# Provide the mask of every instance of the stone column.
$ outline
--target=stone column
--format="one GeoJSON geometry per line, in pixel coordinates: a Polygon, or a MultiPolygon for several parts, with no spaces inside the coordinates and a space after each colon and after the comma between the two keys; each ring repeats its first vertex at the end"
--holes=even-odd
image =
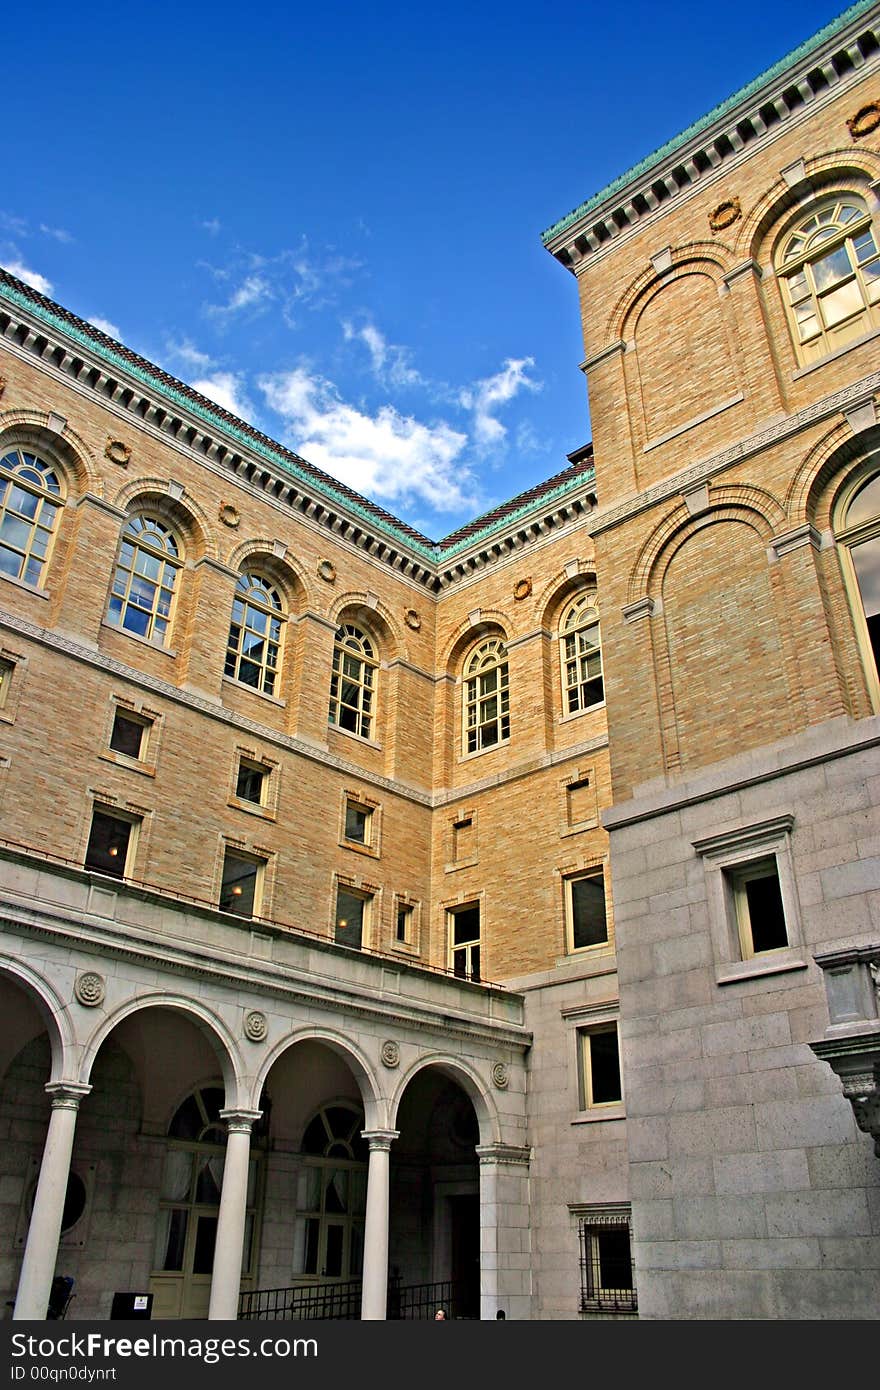
{"type": "Polygon", "coordinates": [[[80,1100],[90,1092],[92,1086],[74,1082],[54,1082],[46,1086],[52,1107],[25,1249],[13,1318],[17,1320],[45,1320],[56,1263],[77,1117],[80,1100]]]}
{"type": "Polygon", "coordinates": [[[388,1273],[390,1144],[398,1137],[399,1131],[391,1130],[363,1131],[363,1137],[369,1143],[369,1163],[367,1189],[361,1316],[362,1320],[385,1320],[386,1316],[388,1273]]]}
{"type": "Polygon", "coordinates": [[[497,1309],[503,1308],[508,1319],[529,1320],[531,1313],[531,1253],[529,1215],[529,1176],[530,1148],[500,1143],[476,1146],[480,1167],[480,1254],[481,1320],[495,1320],[497,1309]]]}
{"type": "Polygon", "coordinates": [[[246,1213],[251,1131],[254,1122],[260,1118],[261,1111],[225,1110],[219,1116],[227,1122],[227,1142],[213,1267],[208,1319],[213,1320],[233,1320],[237,1319],[246,1213]]]}

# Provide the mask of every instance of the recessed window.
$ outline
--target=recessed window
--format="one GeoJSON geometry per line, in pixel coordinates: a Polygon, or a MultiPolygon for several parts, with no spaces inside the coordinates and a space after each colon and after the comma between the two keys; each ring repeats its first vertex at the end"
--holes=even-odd
{"type": "Polygon", "coordinates": [[[449,954],[451,968],[455,976],[478,981],[480,977],[480,906],[478,902],[448,910],[449,954]]]}
{"type": "Polygon", "coordinates": [[[163,522],[152,516],[136,515],[128,522],[122,532],[108,610],[108,621],[137,636],[163,645],[167,644],[177,578],[181,563],[180,549],[176,537],[163,522]]]}
{"type": "Polygon", "coordinates": [[[604,874],[602,867],[565,879],[566,910],[569,944],[569,949],[575,951],[606,944],[608,936],[604,874]]]}
{"type": "Polygon", "coordinates": [[[9,696],[13,675],[15,668],[15,663],[0,657],[0,710],[6,707],[9,696]]]}
{"type": "Polygon", "coordinates": [[[349,888],[339,887],[337,891],[334,938],[337,943],[360,950],[364,944],[371,898],[369,894],[349,888]]]}
{"type": "Polygon", "coordinates": [[[453,822],[453,862],[459,862],[472,860],[476,852],[476,837],[473,817],[468,816],[453,822]]]}
{"type": "Polygon", "coordinates": [[[581,1281],[580,1312],[608,1314],[637,1311],[637,1303],[633,1269],[629,1210],[621,1208],[615,1211],[596,1209],[583,1215],[579,1222],[581,1281]]]}
{"type": "Polygon", "coordinates": [[[0,573],[36,586],[42,584],[55,535],[62,502],[62,489],[57,472],[38,456],[16,448],[0,458],[0,573]]]}
{"type": "Polygon", "coordinates": [[[109,810],[95,807],[93,814],[85,859],[86,868],[121,878],[126,876],[132,859],[137,821],[119,815],[109,810]]]}
{"type": "Polygon", "coordinates": [[[560,647],[564,709],[565,714],[578,713],[602,703],[604,699],[604,686],[598,614],[594,592],[580,594],[566,609],[560,624],[560,647]]]}
{"type": "Polygon", "coordinates": [[[801,360],[809,363],[880,324],[880,250],[870,214],[864,202],[854,195],[830,200],[809,212],[784,239],[775,264],[795,342],[801,360]]]}
{"type": "Polygon", "coordinates": [[[842,562],[847,582],[856,629],[869,683],[876,705],[880,705],[880,473],[858,481],[841,511],[835,532],[841,544],[842,562]]]}
{"type": "Polygon", "coordinates": [[[329,723],[366,739],[371,738],[375,711],[376,684],[378,665],[374,644],[367,634],[352,624],[344,624],[338,630],[335,638],[330,696],[329,723]]]}
{"type": "Polygon", "coordinates": [[[744,959],[766,952],[783,949],[789,945],[777,861],[774,855],[728,870],[728,878],[732,889],[738,930],[744,959]]]}
{"type": "Polygon", "coordinates": [[[481,752],[496,746],[510,738],[509,688],[509,670],[505,643],[499,638],[493,638],[481,644],[468,658],[464,670],[463,724],[464,728],[463,740],[466,753],[481,752]]]}
{"type": "Polygon", "coordinates": [[[345,809],[344,839],[368,848],[371,844],[373,813],[372,809],[351,800],[346,800],[345,809]]]}
{"type": "Polygon", "coordinates": [[[134,760],[142,760],[145,753],[150,725],[150,721],[146,720],[121,709],[116,709],[110,739],[110,749],[134,760]]]}
{"type": "Polygon", "coordinates": [[[224,674],[270,696],[276,694],[279,680],[283,609],[279,592],[258,574],[244,573],[239,577],[233,603],[224,674]]]}
{"type": "Polygon", "coordinates": [[[240,757],[236,780],[236,795],[239,799],[257,806],[265,806],[266,794],[268,782],[269,770],[266,766],[245,757],[240,757]]]}
{"type": "Polygon", "coordinates": [[[609,1023],[579,1031],[580,1058],[581,1108],[585,1110],[620,1104],[622,1098],[622,1091],[617,1023],[609,1023]]]}
{"type": "Polygon", "coordinates": [[[219,905],[221,910],[245,917],[253,917],[259,913],[265,861],[256,857],[227,849],[224,856],[219,905]]]}
{"type": "Polygon", "coordinates": [[[396,912],[395,939],[398,944],[405,945],[414,945],[414,937],[415,913],[413,904],[398,902],[396,912]]]}

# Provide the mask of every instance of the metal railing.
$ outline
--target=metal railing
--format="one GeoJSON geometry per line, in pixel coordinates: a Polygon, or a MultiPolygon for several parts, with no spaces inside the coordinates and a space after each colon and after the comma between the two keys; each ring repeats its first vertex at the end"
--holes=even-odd
{"type": "MultiPolygon", "coordinates": [[[[317,1320],[360,1320],[362,1282],[357,1280],[338,1283],[314,1284],[245,1292],[240,1295],[238,1317],[242,1320],[282,1321],[317,1320]]],[[[479,1319],[479,1298],[475,1291],[468,1292],[463,1285],[448,1281],[403,1286],[398,1278],[392,1278],[388,1285],[387,1320],[428,1320],[434,1318],[438,1309],[443,1308],[447,1319],[479,1319]]]]}

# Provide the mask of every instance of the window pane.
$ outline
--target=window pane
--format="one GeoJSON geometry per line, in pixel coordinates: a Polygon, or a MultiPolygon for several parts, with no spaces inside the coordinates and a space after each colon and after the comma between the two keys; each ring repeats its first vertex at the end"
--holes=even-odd
{"type": "Polygon", "coordinates": [[[253,916],[257,881],[258,864],[227,852],[224,862],[219,906],[222,910],[248,917],[253,916]]]}
{"type": "Polygon", "coordinates": [[[856,280],[853,279],[836,289],[819,301],[826,327],[832,327],[861,310],[864,306],[861,290],[856,280]]]}
{"type": "Polygon", "coordinates": [[[346,805],[345,820],[345,838],[363,845],[367,845],[367,830],[370,813],[365,809],[349,801],[346,805]]]}
{"type": "Polygon", "coordinates": [[[480,931],[480,913],[479,906],[459,910],[452,914],[453,920],[452,944],[456,946],[479,939],[480,931]]]}
{"type": "Polygon", "coordinates": [[[363,923],[365,900],[341,888],[337,894],[337,905],[335,927],[335,939],[338,943],[359,949],[362,947],[363,935],[363,923]]]}
{"type": "Polygon", "coordinates": [[[618,1043],[617,1032],[616,1028],[590,1034],[589,1039],[591,1094],[592,1103],[596,1105],[620,1101],[622,1096],[620,1077],[618,1043]]]}
{"type": "Polygon", "coordinates": [[[264,769],[242,759],[239,766],[236,787],[236,794],[239,798],[258,805],[262,803],[263,790],[266,773],[264,769]]]}
{"type": "Polygon", "coordinates": [[[144,729],[144,725],[118,712],[115,716],[110,742],[110,746],[112,750],[134,759],[140,758],[144,729]]]}
{"type": "Polygon", "coordinates": [[[852,273],[852,269],[845,244],[828,255],[812,263],[812,271],[817,291],[821,293],[852,273]]]}
{"type": "Polygon", "coordinates": [[[85,858],[85,867],[120,877],[125,875],[132,826],[130,822],[118,819],[95,810],[85,858]]]}
{"type": "Polygon", "coordinates": [[[754,953],[782,948],[788,944],[779,879],[775,867],[765,875],[748,879],[745,887],[754,953]]]}
{"type": "Polygon", "coordinates": [[[608,941],[604,883],[604,876],[600,874],[571,880],[572,943],[576,950],[608,941]]]}
{"type": "Polygon", "coordinates": [[[599,1272],[600,1287],[605,1290],[629,1290],[633,1286],[629,1231],[623,1229],[618,1231],[608,1231],[597,1235],[599,1272]]]}

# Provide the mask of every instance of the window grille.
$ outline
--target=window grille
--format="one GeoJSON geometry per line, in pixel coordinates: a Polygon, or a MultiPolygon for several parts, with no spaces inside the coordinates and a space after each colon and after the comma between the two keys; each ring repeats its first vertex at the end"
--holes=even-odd
{"type": "Polygon", "coordinates": [[[638,1306],[632,1265],[630,1216],[628,1212],[619,1210],[612,1212],[591,1212],[579,1220],[581,1287],[580,1312],[636,1312],[638,1306]]]}

